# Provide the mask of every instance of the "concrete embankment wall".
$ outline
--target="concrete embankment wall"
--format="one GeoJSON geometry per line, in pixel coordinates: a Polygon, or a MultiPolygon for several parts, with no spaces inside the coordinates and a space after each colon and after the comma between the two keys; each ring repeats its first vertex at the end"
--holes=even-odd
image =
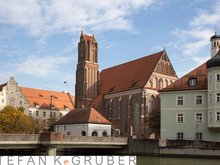
{"type": "Polygon", "coordinates": [[[219,145],[220,143],[214,142],[206,142],[200,141],[202,142],[194,141],[168,141],[168,146],[166,146],[160,147],[160,143],[159,140],[141,139],[129,139],[128,147],[125,150],[125,154],[138,155],[147,155],[162,156],[181,157],[179,156],[192,157],[216,157],[220,158],[220,150],[219,145]]]}
{"type": "Polygon", "coordinates": [[[137,155],[159,155],[159,142],[158,140],[142,139],[133,139],[129,138],[128,141],[128,146],[125,151],[127,152],[124,154],[137,155]]]}
{"type": "Polygon", "coordinates": [[[177,156],[194,157],[219,157],[220,159],[220,150],[203,149],[191,148],[181,148],[177,149],[173,148],[160,148],[160,155],[163,156],[161,155],[168,156],[177,156]]]}

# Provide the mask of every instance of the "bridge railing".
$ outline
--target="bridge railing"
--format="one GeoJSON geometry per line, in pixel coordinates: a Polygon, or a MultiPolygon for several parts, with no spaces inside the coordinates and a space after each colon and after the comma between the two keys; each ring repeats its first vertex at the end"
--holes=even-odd
{"type": "Polygon", "coordinates": [[[92,143],[108,143],[121,144],[125,145],[128,143],[128,139],[124,137],[104,137],[86,136],[73,136],[62,134],[63,133],[43,132],[45,133],[37,134],[0,134],[0,142],[21,141],[25,142],[26,141],[33,141],[41,143],[42,142],[71,142],[92,143]]]}
{"type": "Polygon", "coordinates": [[[39,134],[0,134],[0,141],[38,141],[39,139],[39,134]]]}

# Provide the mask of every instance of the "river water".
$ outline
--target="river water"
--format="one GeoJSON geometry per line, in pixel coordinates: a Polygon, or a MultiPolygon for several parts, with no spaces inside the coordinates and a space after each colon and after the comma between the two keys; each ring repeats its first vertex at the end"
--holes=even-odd
{"type": "Polygon", "coordinates": [[[195,158],[178,158],[164,157],[160,157],[142,156],[137,156],[137,165],[220,165],[220,157],[219,155],[219,159],[213,159],[195,158]]]}

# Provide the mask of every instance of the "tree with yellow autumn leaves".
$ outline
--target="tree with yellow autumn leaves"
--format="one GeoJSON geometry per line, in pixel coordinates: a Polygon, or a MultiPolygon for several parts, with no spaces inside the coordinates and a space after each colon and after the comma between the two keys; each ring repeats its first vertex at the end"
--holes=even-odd
{"type": "Polygon", "coordinates": [[[32,133],[36,132],[36,125],[35,120],[31,117],[27,116],[22,112],[22,108],[16,108],[12,106],[8,105],[9,106],[5,106],[0,112],[0,132],[3,133],[32,133]]]}

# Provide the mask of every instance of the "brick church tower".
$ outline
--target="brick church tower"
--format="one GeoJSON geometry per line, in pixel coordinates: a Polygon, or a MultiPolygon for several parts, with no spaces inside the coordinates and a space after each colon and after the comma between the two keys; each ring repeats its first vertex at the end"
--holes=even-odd
{"type": "Polygon", "coordinates": [[[76,108],[87,107],[96,96],[97,96],[98,92],[99,73],[98,56],[98,45],[93,34],[92,36],[84,34],[81,32],[80,41],[78,44],[78,61],[76,73],[76,87],[75,85],[76,97],[75,102],[76,108]]]}

